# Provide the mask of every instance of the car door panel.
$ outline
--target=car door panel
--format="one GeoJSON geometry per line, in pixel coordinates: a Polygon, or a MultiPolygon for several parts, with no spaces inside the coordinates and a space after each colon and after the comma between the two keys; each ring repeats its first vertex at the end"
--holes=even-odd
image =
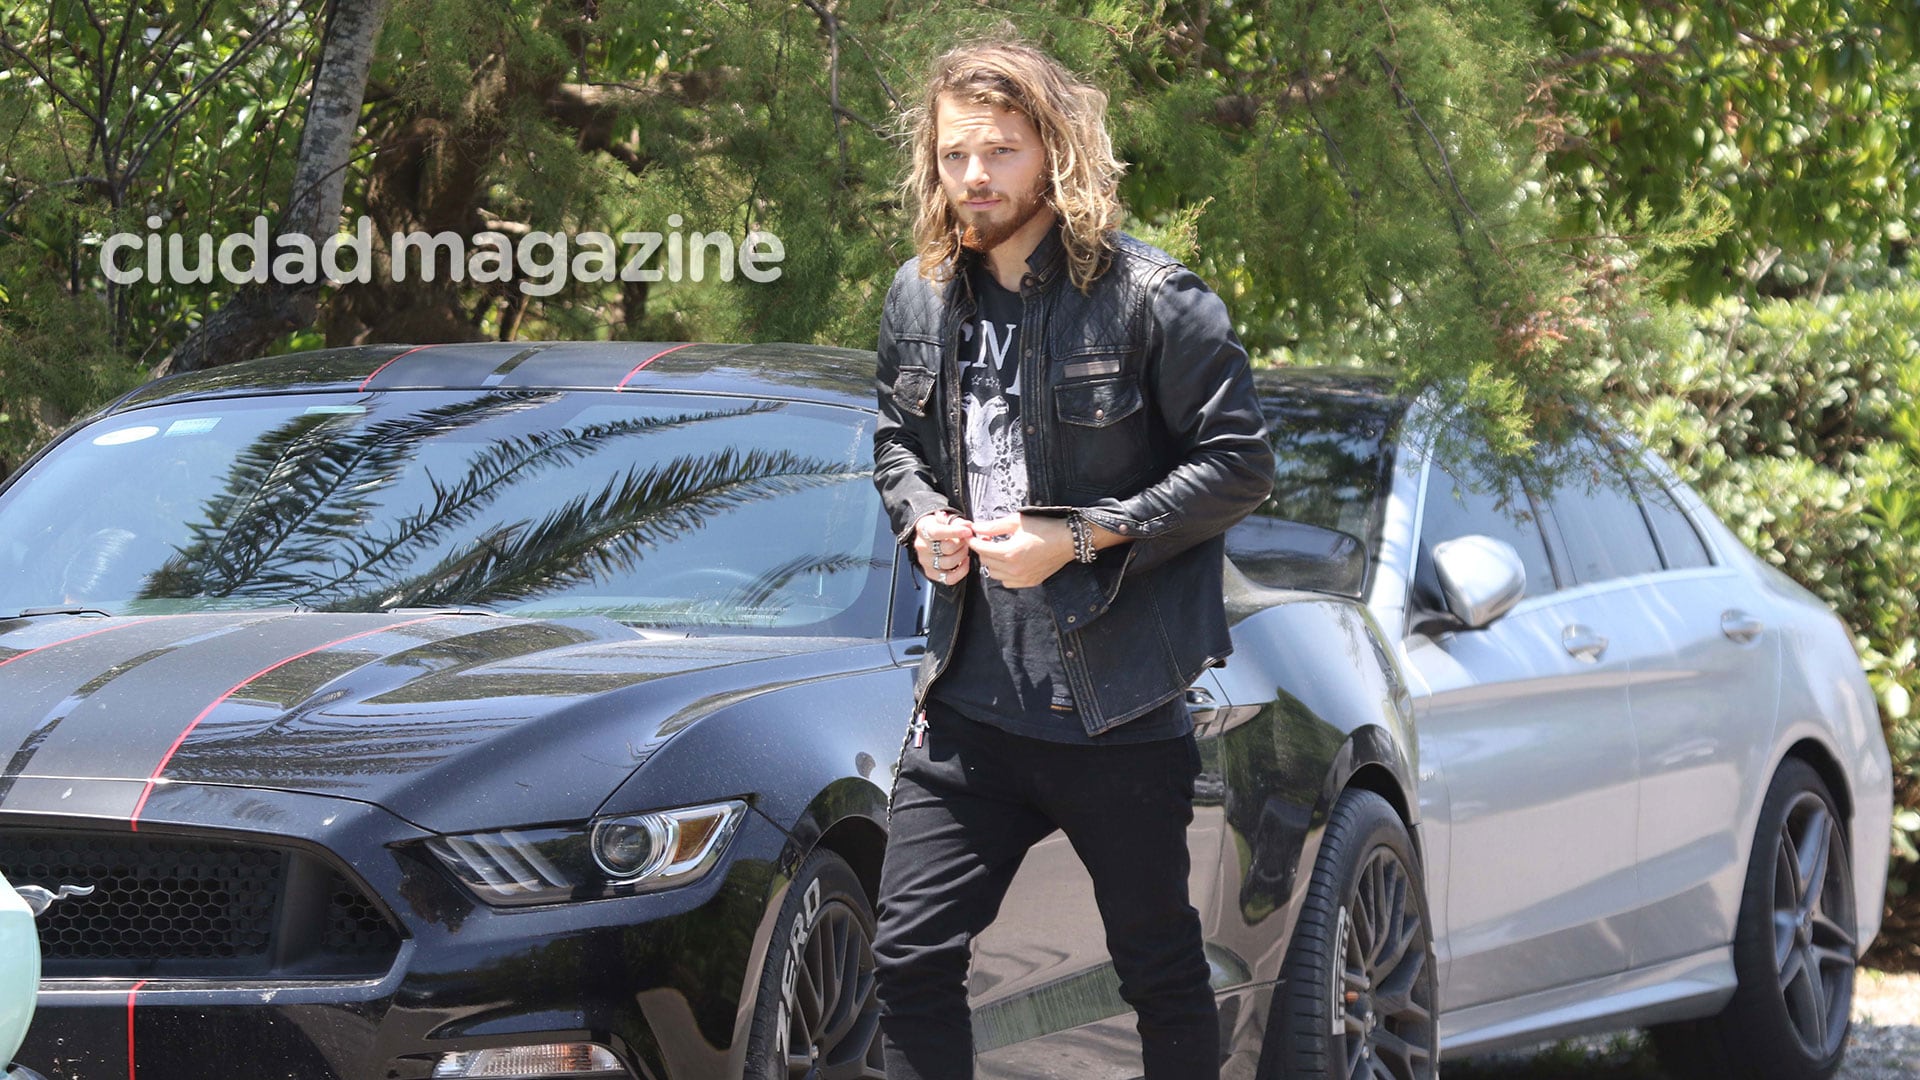
{"type": "Polygon", "coordinates": [[[1617,602],[1605,588],[1569,588],[1568,562],[1545,508],[1518,477],[1479,464],[1480,456],[1448,454],[1429,467],[1415,554],[1412,632],[1402,646],[1417,687],[1423,812],[1434,819],[1445,861],[1432,892],[1443,891],[1442,995],[1453,1010],[1624,970],[1628,958],[1624,924],[1636,903],[1632,822],[1635,809],[1635,742],[1630,713],[1628,650],[1615,642],[1627,629],[1617,602]],[[1513,609],[1481,629],[1464,628],[1435,614],[1444,605],[1431,555],[1436,544],[1467,535],[1489,536],[1512,545],[1526,569],[1524,597],[1513,609]]]}
{"type": "Polygon", "coordinates": [[[1777,710],[1780,672],[1778,633],[1741,605],[1734,573],[1696,571],[1664,575],[1630,591],[1650,659],[1635,673],[1632,690],[1634,722],[1641,746],[1641,794],[1637,824],[1643,909],[1632,923],[1630,961],[1637,968],[1730,942],[1745,876],[1748,829],[1762,785],[1754,783],[1767,767],[1777,710]]]}
{"type": "Polygon", "coordinates": [[[1602,633],[1617,632],[1618,616],[1605,596],[1549,597],[1523,605],[1484,629],[1410,639],[1406,653],[1427,693],[1417,706],[1421,757],[1443,779],[1448,813],[1445,922],[1448,952],[1442,993],[1450,1008],[1461,1008],[1623,970],[1627,963],[1626,924],[1637,902],[1633,830],[1620,827],[1635,817],[1635,746],[1629,711],[1629,666],[1608,648],[1589,661],[1571,656],[1562,640],[1571,625],[1602,633]]]}

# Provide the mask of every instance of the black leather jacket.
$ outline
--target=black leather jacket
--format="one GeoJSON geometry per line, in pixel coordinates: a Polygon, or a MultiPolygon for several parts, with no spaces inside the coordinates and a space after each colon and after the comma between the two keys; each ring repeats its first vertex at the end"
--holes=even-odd
{"type": "MultiPolygon", "coordinates": [[[[1232,650],[1222,599],[1223,533],[1267,498],[1273,481],[1273,462],[1247,360],[1223,302],[1191,271],[1150,245],[1121,234],[1109,267],[1084,294],[1072,286],[1057,224],[1030,256],[1022,288],[1022,421],[1032,504],[1022,512],[1063,514],[1079,506],[1093,522],[1133,540],[1102,551],[1092,564],[1069,563],[1041,585],[1060,633],[1064,664],[1079,714],[1089,734],[1099,734],[1174,697],[1232,650]]],[[[976,306],[964,271],[939,285],[920,276],[915,259],[899,269],[886,298],[878,345],[875,480],[900,543],[910,544],[918,518],[943,507],[967,517],[958,331],[976,306]]],[[[935,588],[927,647],[915,680],[915,712],[953,650],[965,582],[935,588]]]]}

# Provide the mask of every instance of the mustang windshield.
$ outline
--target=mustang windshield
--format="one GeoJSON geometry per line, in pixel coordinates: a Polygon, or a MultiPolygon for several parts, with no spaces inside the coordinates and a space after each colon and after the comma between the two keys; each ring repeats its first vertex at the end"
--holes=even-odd
{"type": "Polygon", "coordinates": [[[850,634],[881,634],[892,556],[871,478],[871,418],[850,410],[795,403],[648,393],[468,392],[276,396],[181,403],[110,417],[70,436],[0,495],[0,616],[40,606],[85,607],[115,614],[284,606],[346,611],[467,605],[526,615],[605,615],[639,625],[755,628],[806,627],[850,634]]]}

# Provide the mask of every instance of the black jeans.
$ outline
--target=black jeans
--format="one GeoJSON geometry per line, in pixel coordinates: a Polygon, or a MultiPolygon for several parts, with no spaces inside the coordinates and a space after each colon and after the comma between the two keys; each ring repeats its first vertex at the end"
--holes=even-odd
{"type": "Polygon", "coordinates": [[[1088,746],[1031,739],[972,721],[930,702],[925,746],[906,748],[896,785],[879,901],[875,957],[888,1080],[969,1080],[973,1075],[972,1029],[966,989],[972,939],[992,922],[1027,849],[1059,827],[1089,871],[1122,995],[1136,1012],[1147,1080],[1218,1080],[1221,1039],[1198,915],[1188,900],[1189,855],[1186,834],[1200,761],[1194,735],[1160,741],[1088,746]]]}

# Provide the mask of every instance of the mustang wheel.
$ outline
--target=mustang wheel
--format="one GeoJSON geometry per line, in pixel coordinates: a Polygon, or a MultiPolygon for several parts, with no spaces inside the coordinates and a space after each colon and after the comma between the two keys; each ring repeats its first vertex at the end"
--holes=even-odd
{"type": "Polygon", "coordinates": [[[1763,803],[1745,883],[1734,944],[1737,993],[1720,1015],[1704,1020],[1656,1026],[1649,1031],[1660,1057],[1681,1075],[1709,1075],[1737,1080],[1820,1080],[1833,1074],[1842,1059],[1848,1034],[1856,961],[1856,909],[1843,822],[1823,781],[1807,763],[1790,757],[1781,763],[1763,803]]]}
{"type": "Polygon", "coordinates": [[[1329,817],[1308,890],[1273,1003],[1259,1075],[1265,1080],[1361,1080],[1429,1080],[1436,1076],[1436,966],[1419,866],[1406,831],[1393,807],[1377,793],[1351,789],[1341,795],[1329,817]]]}
{"type": "Polygon", "coordinates": [[[802,864],[783,903],[758,991],[745,1071],[748,1080],[884,1080],[872,943],[876,922],[858,878],[844,860],[830,851],[816,850],[802,864]]]}

